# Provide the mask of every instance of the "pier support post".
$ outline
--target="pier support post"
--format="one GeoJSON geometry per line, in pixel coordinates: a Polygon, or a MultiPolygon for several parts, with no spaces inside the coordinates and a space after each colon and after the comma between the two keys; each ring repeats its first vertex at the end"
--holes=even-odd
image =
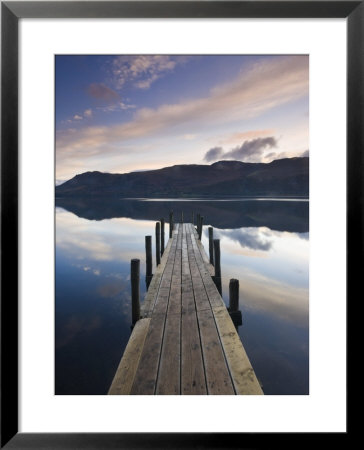
{"type": "Polygon", "coordinates": [[[184,221],[184,214],[182,210],[181,212],[181,222],[183,225],[184,221]]]}
{"type": "Polygon", "coordinates": [[[173,217],[173,212],[172,210],[169,214],[169,238],[172,238],[173,228],[174,228],[173,217]]]}
{"type": "Polygon", "coordinates": [[[132,326],[140,319],[140,294],[139,290],[140,274],[140,259],[131,259],[131,287],[132,309],[132,326]]]}
{"type": "Polygon", "coordinates": [[[214,252],[213,235],[213,227],[209,226],[211,227],[208,227],[209,243],[209,256],[210,264],[213,265],[214,265],[214,252]]]}
{"type": "Polygon", "coordinates": [[[160,227],[160,223],[158,222],[156,222],[156,227],[155,231],[156,237],[156,265],[158,266],[160,263],[160,227]]]}
{"type": "Polygon", "coordinates": [[[222,295],[221,276],[220,255],[220,241],[219,239],[215,239],[213,240],[214,246],[214,258],[215,272],[214,281],[220,295],[222,295]]]}
{"type": "Polygon", "coordinates": [[[229,286],[229,310],[230,312],[239,310],[239,280],[235,279],[230,279],[229,286]]]}
{"type": "Polygon", "coordinates": [[[165,247],[165,222],[164,218],[162,218],[160,219],[161,227],[161,255],[163,255],[165,247]]]}
{"type": "Polygon", "coordinates": [[[203,222],[204,217],[202,216],[200,216],[200,221],[198,233],[199,239],[201,241],[202,234],[203,222]]]}
{"type": "Polygon", "coordinates": [[[239,309],[239,280],[235,279],[230,279],[229,286],[229,306],[228,310],[231,318],[233,322],[236,327],[242,325],[242,314],[240,310],[239,309]]]}
{"type": "Polygon", "coordinates": [[[193,226],[194,224],[194,212],[192,212],[192,219],[191,222],[193,226]]]}
{"type": "Polygon", "coordinates": [[[145,236],[145,240],[146,260],[146,283],[147,291],[152,278],[152,236],[148,235],[150,236],[145,236]]]}

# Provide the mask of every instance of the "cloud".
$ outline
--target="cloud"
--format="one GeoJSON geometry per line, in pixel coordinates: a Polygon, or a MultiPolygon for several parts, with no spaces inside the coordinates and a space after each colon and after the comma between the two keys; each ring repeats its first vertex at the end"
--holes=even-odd
{"type": "MultiPolygon", "coordinates": [[[[308,58],[304,56],[284,56],[275,58],[262,60],[240,74],[231,82],[216,86],[204,97],[188,99],[172,104],[163,104],[156,108],[143,108],[135,111],[131,121],[120,124],[101,127],[84,127],[74,132],[63,131],[57,134],[56,140],[57,158],[57,170],[61,168],[60,161],[71,158],[84,158],[96,154],[103,155],[120,154],[120,147],[128,140],[139,138],[145,138],[161,134],[165,136],[179,136],[188,129],[188,133],[192,133],[234,121],[239,121],[256,117],[269,110],[308,95],[308,58]]],[[[93,85],[93,94],[108,97],[109,88],[103,89],[102,85],[93,85]]],[[[136,76],[143,71],[141,62],[131,67],[129,63],[128,71],[136,76]]],[[[168,59],[158,67],[172,67],[174,63],[169,64],[168,59]]],[[[110,98],[115,98],[115,92],[110,89],[110,98]]],[[[150,60],[143,60],[147,69],[150,60]]]]}
{"type": "Polygon", "coordinates": [[[263,234],[261,229],[257,228],[243,228],[236,230],[219,230],[217,234],[228,238],[240,244],[240,246],[244,248],[248,248],[254,250],[264,251],[268,251],[271,249],[273,244],[271,238],[271,234],[267,233],[263,234]]]}
{"type": "Polygon", "coordinates": [[[84,118],[80,115],[77,114],[73,116],[73,119],[76,120],[81,120],[84,118]]]}
{"type": "Polygon", "coordinates": [[[187,57],[176,57],[165,55],[139,55],[137,56],[118,56],[112,60],[110,71],[112,75],[112,83],[116,89],[122,89],[123,86],[128,83],[132,83],[134,87],[141,89],[148,89],[156,81],[167,73],[173,71],[177,64],[181,64],[187,60],[187,57]]]}
{"type": "Polygon", "coordinates": [[[265,155],[264,156],[264,162],[270,162],[274,160],[277,160],[286,158],[290,158],[300,156],[296,154],[298,153],[288,152],[278,152],[280,153],[275,152],[271,152],[265,155]]]}
{"type": "Polygon", "coordinates": [[[254,139],[258,137],[262,137],[274,135],[275,131],[274,129],[265,129],[261,130],[257,129],[258,130],[251,130],[243,132],[237,132],[229,135],[222,138],[219,143],[221,145],[225,145],[234,144],[242,141],[254,139]]]}
{"type": "Polygon", "coordinates": [[[136,108],[136,106],[132,104],[126,104],[123,102],[118,102],[107,106],[101,107],[96,107],[103,112],[109,113],[111,112],[122,111],[136,108]]]}
{"type": "Polygon", "coordinates": [[[187,141],[193,140],[196,139],[197,135],[196,134],[192,134],[186,133],[188,134],[184,134],[182,137],[182,139],[186,140],[187,141]]]}
{"type": "Polygon", "coordinates": [[[91,116],[92,118],[93,111],[92,113],[92,109],[86,109],[84,112],[84,117],[90,118],[91,116]]]}
{"type": "Polygon", "coordinates": [[[100,101],[101,101],[108,103],[113,103],[117,102],[120,98],[119,94],[115,91],[102,83],[93,83],[88,87],[87,91],[90,96],[100,101]]]}
{"type": "Polygon", "coordinates": [[[261,138],[257,138],[249,141],[245,141],[242,145],[235,148],[227,152],[223,156],[224,158],[228,158],[240,160],[248,160],[253,157],[261,156],[264,150],[268,148],[272,148],[277,146],[277,141],[275,137],[271,136],[272,137],[261,138]]]}
{"type": "Polygon", "coordinates": [[[236,147],[230,151],[224,152],[221,147],[216,147],[209,150],[204,156],[204,160],[208,162],[213,161],[220,159],[230,159],[246,161],[250,161],[259,159],[258,157],[262,156],[263,152],[268,148],[277,147],[277,141],[275,137],[271,136],[264,138],[257,138],[249,141],[245,141],[241,146],[236,147]]]}
{"type": "Polygon", "coordinates": [[[223,151],[222,147],[214,147],[207,151],[204,157],[204,160],[208,162],[217,160],[218,159],[223,155],[223,151]]]}
{"type": "Polygon", "coordinates": [[[285,159],[283,158],[302,157],[309,157],[309,152],[307,149],[306,151],[300,154],[301,153],[293,152],[286,152],[288,151],[276,153],[278,152],[271,152],[263,156],[264,162],[268,163],[274,160],[285,159]]]}

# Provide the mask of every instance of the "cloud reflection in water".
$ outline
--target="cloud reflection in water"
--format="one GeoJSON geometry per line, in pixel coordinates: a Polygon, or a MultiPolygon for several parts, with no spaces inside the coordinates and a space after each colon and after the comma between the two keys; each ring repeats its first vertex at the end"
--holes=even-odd
{"type": "MultiPolygon", "coordinates": [[[[230,278],[237,278],[240,282],[240,303],[243,308],[273,316],[281,320],[286,320],[300,327],[308,327],[308,237],[308,233],[294,233],[273,231],[266,227],[225,230],[214,229],[214,237],[220,239],[221,251],[221,263],[223,279],[224,298],[228,300],[228,284],[230,278]]],[[[207,249],[207,230],[205,230],[204,244],[207,249]]]]}

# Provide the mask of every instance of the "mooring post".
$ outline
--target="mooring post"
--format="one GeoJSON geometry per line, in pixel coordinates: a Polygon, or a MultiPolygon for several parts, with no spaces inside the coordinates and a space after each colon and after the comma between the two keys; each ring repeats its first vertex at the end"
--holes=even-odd
{"type": "Polygon", "coordinates": [[[173,219],[173,212],[172,210],[169,214],[169,238],[172,238],[173,228],[174,228],[173,219]]]}
{"type": "Polygon", "coordinates": [[[183,225],[184,221],[184,215],[182,210],[181,212],[181,222],[183,225]]]}
{"type": "Polygon", "coordinates": [[[131,259],[131,286],[132,308],[132,326],[139,320],[140,316],[140,294],[139,290],[140,274],[140,259],[131,259]]]}
{"type": "Polygon", "coordinates": [[[146,260],[146,286],[148,290],[149,286],[149,285],[152,278],[152,236],[148,235],[149,236],[145,236],[145,240],[146,260]]]}
{"type": "Polygon", "coordinates": [[[211,227],[208,227],[209,243],[209,256],[210,264],[214,265],[214,252],[213,235],[213,227],[209,226],[211,227]]]}
{"type": "Polygon", "coordinates": [[[220,294],[221,295],[222,295],[221,276],[220,255],[220,241],[219,239],[215,239],[213,240],[214,246],[214,258],[215,272],[214,281],[217,288],[220,294]]]}
{"type": "Polygon", "coordinates": [[[161,227],[161,255],[163,255],[165,247],[165,222],[164,218],[162,218],[160,219],[161,227]]]}
{"type": "Polygon", "coordinates": [[[197,221],[196,226],[196,231],[198,232],[199,227],[200,215],[201,214],[197,213],[197,218],[196,223],[197,221]]]}
{"type": "Polygon", "coordinates": [[[239,309],[239,280],[235,279],[230,279],[229,286],[229,305],[228,310],[231,318],[236,328],[241,325],[242,325],[242,314],[240,310],[239,309]]]}
{"type": "Polygon", "coordinates": [[[158,266],[160,263],[160,223],[158,222],[156,222],[155,235],[156,233],[156,265],[158,266]]]}
{"type": "Polygon", "coordinates": [[[191,222],[193,226],[194,224],[194,212],[192,212],[192,222],[191,222]]]}
{"type": "Polygon", "coordinates": [[[239,280],[235,279],[230,279],[229,284],[229,310],[230,312],[234,312],[239,310],[239,280]]]}
{"type": "Polygon", "coordinates": [[[200,242],[201,240],[202,235],[203,221],[204,217],[202,216],[200,216],[200,224],[198,233],[199,237],[200,242]]]}

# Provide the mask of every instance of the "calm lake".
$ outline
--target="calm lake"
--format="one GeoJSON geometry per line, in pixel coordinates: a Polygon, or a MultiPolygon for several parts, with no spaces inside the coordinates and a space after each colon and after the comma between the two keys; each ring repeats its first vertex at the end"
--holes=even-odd
{"type": "MultiPolygon", "coordinates": [[[[130,260],[138,257],[141,261],[141,299],[145,293],[145,235],[153,235],[153,255],[155,222],[163,217],[168,221],[169,213],[173,209],[175,222],[180,221],[182,210],[185,222],[191,222],[192,213],[204,215],[204,230],[202,241],[208,254],[207,226],[214,226],[214,238],[220,238],[224,302],[228,305],[228,285],[231,278],[240,279],[240,306],[243,322],[238,331],[249,358],[266,395],[300,395],[309,393],[309,204],[307,200],[252,199],[214,200],[131,200],[105,201],[56,199],[56,332],[55,341],[56,367],[55,394],[106,394],[129,338],[131,330],[130,260]]],[[[166,224],[166,243],[170,227],[166,224]]]]}

